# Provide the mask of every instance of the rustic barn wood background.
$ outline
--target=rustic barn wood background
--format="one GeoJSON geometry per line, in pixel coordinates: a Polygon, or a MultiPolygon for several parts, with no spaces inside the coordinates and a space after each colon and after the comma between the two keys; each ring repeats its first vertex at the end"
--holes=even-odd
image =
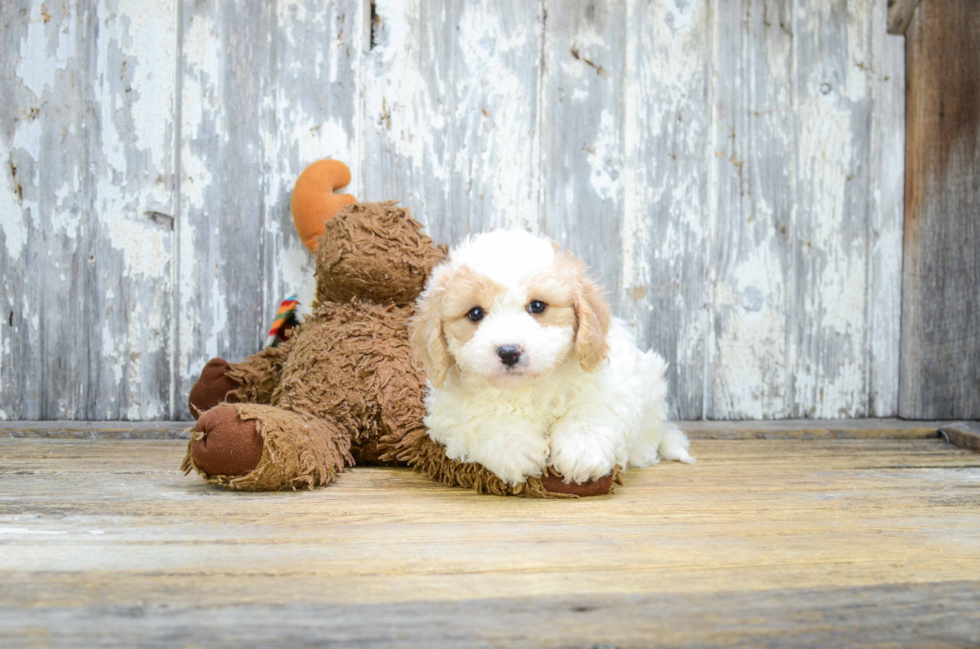
{"type": "Polygon", "coordinates": [[[904,158],[905,38],[886,35],[886,0],[609,0],[601,3],[560,0],[363,0],[248,2],[194,0],[0,1],[0,270],[2,277],[0,340],[0,419],[162,419],[187,417],[186,393],[209,356],[239,359],[258,349],[279,299],[290,291],[307,256],[293,232],[288,209],[291,185],[303,166],[322,157],[342,158],[353,168],[352,190],[361,200],[400,199],[427,225],[434,239],[450,242],[489,227],[514,226],[545,232],[585,257],[605,283],[614,309],[671,362],[672,414],[685,418],[882,417],[899,413],[904,158]]]}
{"type": "Polygon", "coordinates": [[[907,175],[901,349],[900,416],[920,418],[980,418],[980,10],[975,0],[927,0],[913,8],[914,17],[907,26],[907,110],[907,175]]]}

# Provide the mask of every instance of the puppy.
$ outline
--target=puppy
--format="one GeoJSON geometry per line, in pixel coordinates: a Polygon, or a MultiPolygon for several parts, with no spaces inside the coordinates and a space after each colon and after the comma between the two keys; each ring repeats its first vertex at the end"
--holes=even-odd
{"type": "Polygon", "coordinates": [[[569,482],[579,483],[609,475],[615,465],[641,467],[657,463],[662,458],[693,464],[686,435],[665,419],[667,386],[664,359],[653,353],[640,351],[626,325],[611,316],[598,288],[589,278],[583,262],[545,238],[510,229],[478,235],[453,249],[446,261],[434,269],[419,300],[411,327],[411,344],[424,366],[430,383],[425,421],[432,439],[445,445],[447,456],[465,462],[477,462],[511,485],[520,483],[551,466],[569,482]]]}

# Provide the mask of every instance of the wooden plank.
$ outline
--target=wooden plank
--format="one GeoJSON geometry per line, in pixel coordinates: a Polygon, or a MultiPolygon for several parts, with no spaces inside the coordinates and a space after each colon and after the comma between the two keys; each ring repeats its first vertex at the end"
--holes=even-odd
{"type": "Polygon", "coordinates": [[[265,221],[266,208],[263,163],[269,154],[265,145],[271,129],[278,67],[274,65],[275,4],[263,3],[203,3],[181,0],[180,106],[181,176],[179,185],[177,314],[175,398],[171,406],[171,417],[187,417],[186,396],[208,358],[216,356],[237,360],[259,350],[269,314],[263,289],[263,271],[267,267],[265,221]]]}
{"type": "Polygon", "coordinates": [[[872,70],[873,126],[870,160],[871,177],[868,237],[869,278],[868,315],[866,322],[869,377],[868,414],[874,417],[890,417],[898,414],[901,331],[902,288],[901,284],[902,242],[904,219],[905,143],[905,48],[903,39],[891,37],[881,29],[882,15],[887,10],[882,0],[875,0],[871,24],[873,60],[872,70]]]}
{"type": "Polygon", "coordinates": [[[901,154],[903,121],[901,42],[885,40],[883,1],[842,8],[840,3],[815,3],[815,13],[793,3],[746,2],[719,6],[714,15],[713,128],[708,276],[711,286],[706,383],[706,417],[717,418],[888,416],[896,414],[901,285],[898,279],[901,239],[901,154]]]}
{"type": "Polygon", "coordinates": [[[951,443],[959,447],[980,453],[980,422],[956,422],[956,423],[945,425],[940,428],[940,433],[951,443]]]}
{"type": "Polygon", "coordinates": [[[518,597],[445,603],[416,602],[368,606],[311,604],[298,601],[272,609],[253,604],[223,606],[207,612],[182,606],[169,607],[166,614],[149,604],[134,603],[64,609],[50,607],[0,612],[0,624],[18,645],[96,645],[110,637],[121,645],[168,646],[179,644],[222,646],[234,644],[307,646],[329,642],[352,646],[521,646],[548,647],[573,645],[588,646],[778,646],[782,647],[924,645],[935,647],[971,646],[977,633],[980,580],[903,585],[765,591],[731,605],[735,593],[625,595],[518,597]],[[709,635],[709,629],[725,629],[709,635]]]}
{"type": "Polygon", "coordinates": [[[713,15],[712,38],[716,44],[713,59],[718,72],[712,76],[712,136],[710,166],[712,193],[710,208],[711,226],[706,238],[710,253],[706,272],[711,286],[706,381],[706,417],[739,419],[792,416],[794,395],[790,390],[790,312],[793,242],[789,233],[795,200],[792,194],[796,145],[793,118],[793,7],[791,2],[775,3],[752,1],[719,5],[713,15]]]}
{"type": "MultiPolygon", "coordinates": [[[[801,2],[793,26],[795,70],[794,111],[798,141],[794,169],[794,212],[787,230],[792,242],[792,294],[789,306],[791,348],[789,382],[792,417],[859,417],[868,415],[869,370],[866,349],[869,303],[869,197],[872,184],[870,167],[873,97],[872,30],[876,24],[871,2],[845,3],[801,2]]],[[[896,299],[898,295],[875,295],[874,300],[896,299]]]]}
{"type": "Polygon", "coordinates": [[[901,36],[905,34],[912,20],[915,10],[922,0],[888,0],[887,11],[887,33],[901,36]]]}
{"type": "Polygon", "coordinates": [[[574,5],[554,0],[545,1],[543,76],[541,110],[542,231],[583,258],[605,289],[615,311],[622,314],[621,303],[626,297],[621,285],[622,258],[621,219],[623,208],[623,91],[625,80],[625,47],[626,37],[625,4],[620,0],[574,5]]]}
{"type": "Polygon", "coordinates": [[[4,3],[3,8],[5,55],[2,74],[12,85],[4,100],[4,132],[0,152],[5,170],[2,193],[4,249],[0,254],[6,300],[0,366],[0,417],[154,419],[169,417],[171,361],[169,338],[173,204],[174,3],[162,0],[151,5],[122,1],[112,8],[88,3],[4,3]]]}
{"type": "Polygon", "coordinates": [[[100,4],[92,12],[89,33],[98,34],[92,43],[95,63],[91,81],[95,111],[84,156],[92,177],[92,199],[88,220],[96,240],[88,258],[89,275],[85,292],[85,327],[68,320],[63,324],[89,340],[90,350],[86,364],[78,368],[76,381],[87,371],[89,386],[82,418],[146,420],[170,419],[172,361],[172,258],[176,201],[174,196],[175,170],[174,142],[176,93],[175,73],[177,1],[159,0],[149,4],[138,0],[123,0],[112,5],[100,4]]]}
{"type": "Polygon", "coordinates": [[[704,416],[705,342],[707,316],[704,277],[706,263],[704,246],[708,184],[706,174],[710,116],[708,94],[710,14],[707,3],[668,4],[629,0],[626,13],[626,65],[623,136],[625,145],[623,221],[622,230],[623,286],[626,296],[619,309],[635,328],[639,342],[663,355],[670,365],[668,370],[670,417],[692,420],[704,416]]]}
{"type": "Polygon", "coordinates": [[[907,33],[907,159],[900,395],[900,416],[912,418],[980,418],[980,221],[977,217],[978,192],[977,178],[980,173],[980,115],[976,81],[980,74],[980,18],[973,3],[966,0],[930,0],[919,7],[907,33]]]}
{"type": "Polygon", "coordinates": [[[538,108],[541,35],[538,3],[511,0],[458,3],[439,0],[394,1],[380,0],[374,3],[374,29],[362,76],[364,164],[359,191],[364,200],[397,199],[410,208],[437,241],[454,243],[473,232],[502,227],[539,228],[539,143],[538,108]]]}
{"type": "Polygon", "coordinates": [[[590,640],[628,646],[650,643],[714,645],[844,645],[898,641],[956,645],[980,630],[976,602],[980,578],[973,559],[980,547],[980,513],[975,486],[980,474],[980,456],[934,439],[782,440],[694,441],[697,466],[669,464],[628,472],[625,484],[614,496],[565,502],[488,497],[444,487],[403,469],[352,469],[330,487],[310,492],[249,494],[216,490],[178,473],[182,441],[0,440],[0,580],[0,633],[18,645],[42,638],[49,644],[125,643],[140,632],[141,644],[174,644],[175,639],[260,642],[274,633],[289,643],[345,638],[351,643],[456,644],[463,641],[563,645],[590,640]]]}
{"type": "MultiPolygon", "coordinates": [[[[47,237],[43,237],[42,215],[69,216],[79,208],[70,204],[59,210],[52,209],[53,194],[40,188],[36,167],[47,165],[46,180],[81,179],[76,160],[52,156],[52,133],[70,134],[70,147],[80,151],[82,135],[78,127],[78,100],[68,92],[61,92],[79,54],[74,20],[58,10],[47,23],[29,1],[4,3],[0,8],[0,72],[4,81],[4,91],[0,96],[0,234],[0,280],[3,294],[0,315],[0,419],[21,417],[35,419],[42,416],[48,388],[42,343],[41,316],[46,293],[41,289],[42,264],[49,263],[59,269],[79,266],[78,255],[68,255],[56,245],[62,233],[55,232],[51,258],[46,260],[47,237]],[[49,55],[48,40],[57,43],[61,37],[65,41],[59,55],[49,55]],[[50,101],[54,94],[61,94],[57,101],[50,101]]],[[[60,283],[49,288],[57,300],[60,283]]],[[[81,358],[85,348],[76,350],[81,358]]]]}
{"type": "MultiPolygon", "coordinates": [[[[308,257],[295,238],[288,214],[289,189],[299,169],[316,158],[335,155],[350,162],[358,197],[403,199],[442,241],[457,241],[469,232],[506,225],[544,231],[584,256],[607,286],[614,309],[633,323],[641,341],[669,358],[674,417],[890,416],[897,413],[901,219],[903,87],[901,40],[885,38],[886,1],[686,4],[616,0],[571,7],[553,1],[449,3],[444,0],[310,3],[288,0],[241,9],[233,3],[42,3],[4,3],[0,67],[11,88],[0,100],[0,167],[0,257],[0,418],[185,418],[186,392],[211,354],[239,358],[257,349],[275,303],[297,285],[308,257]]],[[[905,388],[935,383],[915,375],[905,388]]]]}

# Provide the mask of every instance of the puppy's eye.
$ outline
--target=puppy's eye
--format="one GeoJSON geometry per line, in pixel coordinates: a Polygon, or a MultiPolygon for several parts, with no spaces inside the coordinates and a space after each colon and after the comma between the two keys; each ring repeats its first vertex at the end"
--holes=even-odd
{"type": "Polygon", "coordinates": [[[533,314],[538,314],[542,313],[545,309],[547,305],[543,302],[538,300],[534,300],[529,303],[528,307],[528,311],[533,314]]]}
{"type": "Polygon", "coordinates": [[[467,313],[467,317],[473,322],[477,322],[483,319],[485,313],[481,307],[475,307],[467,313]]]}

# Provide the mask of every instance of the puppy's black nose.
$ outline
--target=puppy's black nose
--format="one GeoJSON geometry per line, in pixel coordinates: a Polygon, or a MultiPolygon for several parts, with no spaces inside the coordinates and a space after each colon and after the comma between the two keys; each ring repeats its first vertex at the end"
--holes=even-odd
{"type": "Polygon", "coordinates": [[[505,345],[497,347],[497,352],[503,364],[508,367],[512,367],[519,362],[521,355],[521,349],[516,345],[505,345]]]}

